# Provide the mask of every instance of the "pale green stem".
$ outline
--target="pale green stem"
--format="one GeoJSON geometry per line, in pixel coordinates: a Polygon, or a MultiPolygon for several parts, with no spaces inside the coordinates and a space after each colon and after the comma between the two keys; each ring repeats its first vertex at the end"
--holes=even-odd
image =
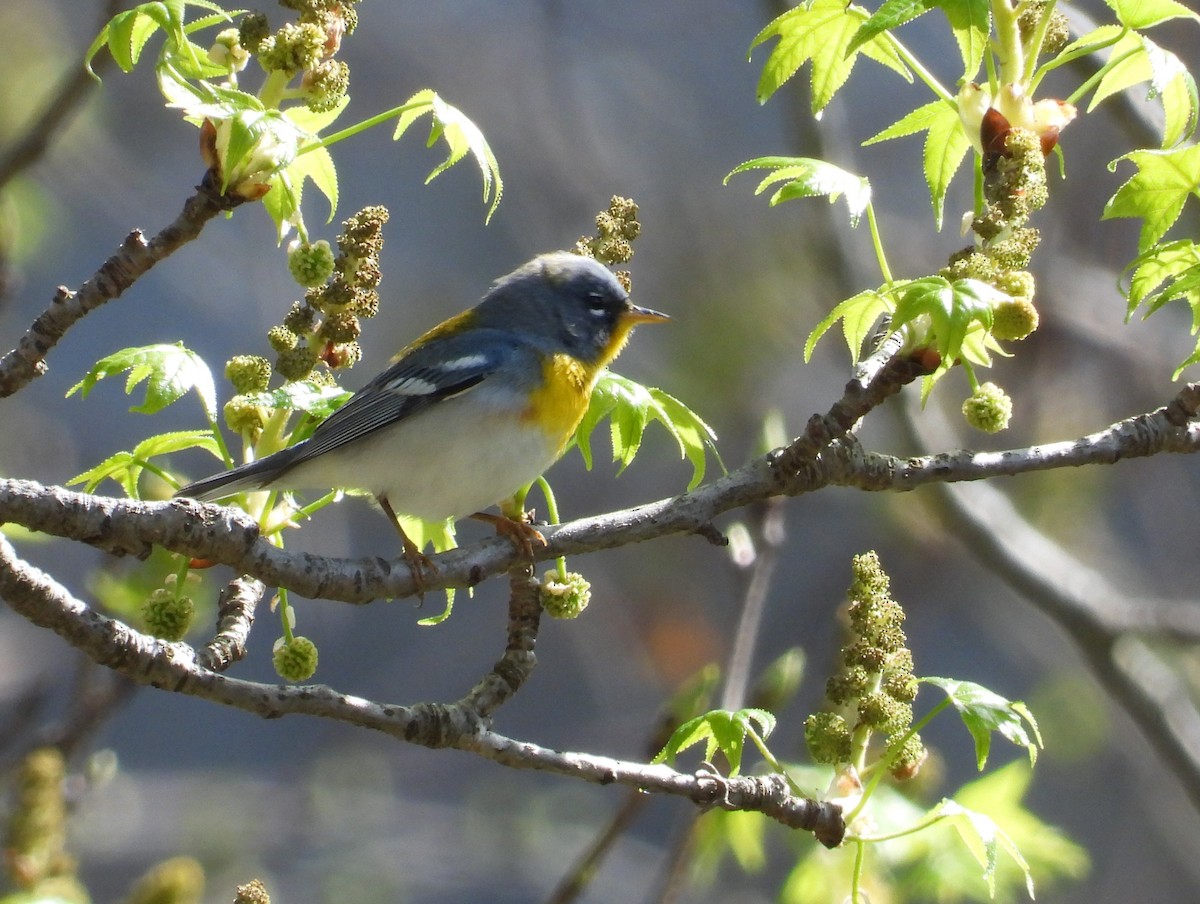
{"type": "Polygon", "coordinates": [[[277,591],[279,602],[279,609],[285,642],[291,642],[294,637],[291,625],[291,620],[288,616],[289,611],[288,592],[286,588],[280,587],[277,591]]]}
{"type": "MultiPolygon", "coordinates": [[[[560,524],[559,513],[555,496],[551,487],[542,475],[535,480],[545,501],[547,509],[547,520],[552,524],[560,524]]],[[[565,556],[560,556],[555,560],[560,580],[564,582],[568,579],[565,556]]]]}
{"type": "Polygon", "coordinates": [[[867,781],[858,804],[845,818],[846,825],[851,825],[859,815],[891,765],[894,757],[907,741],[924,729],[935,716],[951,704],[948,697],[938,704],[925,716],[912,725],[903,736],[891,744],[867,781]]]}
{"type": "Polygon", "coordinates": [[[321,147],[328,147],[340,141],[353,136],[363,131],[411,110],[429,106],[428,100],[396,107],[373,116],[347,128],[300,147],[297,151],[297,156],[307,153],[321,147]]]}
{"type": "Polygon", "coordinates": [[[999,79],[1001,84],[1020,83],[1025,69],[1025,62],[1018,21],[1018,10],[1009,4],[1009,0],[994,0],[992,7],[994,26],[999,47],[1000,67],[999,79]]]}
{"type": "Polygon", "coordinates": [[[866,209],[868,224],[878,265],[885,283],[890,287],[895,280],[887,261],[880,232],[872,203],[868,202],[866,209]]]}
{"type": "Polygon", "coordinates": [[[1136,48],[1109,60],[1102,68],[1095,73],[1067,98],[1066,103],[1076,104],[1090,91],[1117,65],[1137,54],[1143,52],[1141,48],[1136,48]]]}
{"type": "Polygon", "coordinates": [[[278,109],[280,103],[294,74],[283,70],[274,70],[268,74],[258,94],[259,98],[267,109],[278,109]]]}
{"type": "Polygon", "coordinates": [[[884,32],[883,34],[902,61],[911,68],[922,81],[929,87],[931,91],[941,99],[955,104],[955,98],[911,52],[890,32],[884,32]]]}
{"type": "Polygon", "coordinates": [[[1026,64],[1023,78],[1026,83],[1032,83],[1037,64],[1056,5],[1056,0],[1047,0],[1033,34],[1026,49],[1026,64]]]}
{"type": "Polygon", "coordinates": [[[881,835],[861,836],[854,836],[853,840],[857,843],[866,844],[880,843],[908,836],[924,830],[947,818],[947,814],[942,813],[925,819],[909,827],[881,835]]]}
{"type": "Polygon", "coordinates": [[[851,904],[860,904],[864,901],[861,891],[861,884],[865,862],[865,845],[860,842],[855,842],[855,859],[853,868],[850,900],[851,904]]]}
{"type": "MultiPolygon", "coordinates": [[[[1033,77],[1030,84],[1030,93],[1033,93],[1047,74],[1082,57],[1090,55],[1098,51],[1114,45],[1124,38],[1128,34],[1129,28],[1123,28],[1118,35],[1110,39],[1087,44],[1073,50],[1068,53],[1062,54],[1042,65],[1033,77]]],[[[1102,70],[1107,72],[1107,64],[1102,70]]]]}

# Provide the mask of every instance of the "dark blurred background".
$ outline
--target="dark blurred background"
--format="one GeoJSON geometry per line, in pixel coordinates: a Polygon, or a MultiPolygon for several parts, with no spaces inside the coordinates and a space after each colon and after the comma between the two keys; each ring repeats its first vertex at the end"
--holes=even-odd
{"type": "MultiPolygon", "coordinates": [[[[443,152],[423,148],[421,126],[395,145],[386,126],[336,147],[342,202],[327,228],[324,201],[311,191],[306,216],[314,237],[334,238],[340,220],[368,203],[389,206],[381,315],[366,325],[363,362],[344,382],[356,388],[415,334],[478,299],[490,281],[544,250],[571,246],[615,193],[637,199],[644,227],[632,266],[635,300],[672,314],[673,326],[639,331],[616,370],[679,396],[713,424],[730,467],[756,451],[764,414],[778,409],[792,432],[836,398],[849,373],[844,346],[832,333],[805,366],[800,349],[809,329],[842,297],[877,282],[868,232],[819,199],[769,209],[751,175],[720,182],[737,163],[764,154],[819,155],[870,177],[896,276],[930,273],[964,242],[956,228],[971,188],[964,171],[947,201],[946,229],[933,231],[917,137],[864,148],[859,144],[929,96],[865,60],[815,128],[808,111],[807,71],[761,107],[754,90],[767,47],[746,61],[751,38],[780,10],[769,2],[371,2],[361,5],[361,29],[342,49],[353,71],[348,124],[431,86],[481,126],[502,165],[505,199],[489,226],[470,162],[424,186],[443,152]]],[[[502,768],[456,752],[430,752],[340,725],[294,718],[273,722],[148,688],[119,710],[96,740],[118,757],[120,772],[79,801],[73,845],[96,900],[110,900],[160,856],[193,853],[209,868],[209,901],[230,900],[233,885],[262,874],[279,901],[541,901],[625,792],[502,768]]],[[[836,617],[854,553],[877,549],[907,616],[918,673],[969,678],[1033,706],[1046,735],[1028,806],[1090,849],[1094,865],[1086,880],[1042,889],[1039,899],[1065,902],[1194,901],[1200,882],[1197,815],[1126,716],[1105,701],[1065,636],[946,536],[926,494],[876,495],[833,489],[786,503],[787,538],[756,656],[762,664],[797,643],[809,654],[805,688],[772,744],[782,756],[801,755],[800,716],[817,705],[839,636],[836,617]]],[[[1146,138],[1137,105],[1116,101],[1064,131],[1068,180],[1052,180],[1052,206],[1036,218],[1045,239],[1035,262],[1043,327],[988,375],[1006,385],[1018,406],[1012,429],[997,438],[965,433],[955,445],[997,449],[1075,437],[1168,400],[1172,367],[1190,350],[1182,311],[1124,325],[1115,272],[1135,252],[1136,223],[1098,220],[1104,201],[1133,170],[1104,164],[1146,138]]],[[[3,404],[0,473],[58,484],[150,433],[199,425],[192,398],[151,419],[129,413],[119,378],[102,383],[88,400],[63,395],[95,360],[125,346],[182,340],[218,367],[234,353],[266,353],[265,335],[297,295],[265,213],[247,205],[76,327],[49,357],[50,373],[3,404]]],[[[683,678],[728,653],[744,583],[725,553],[698,538],[681,537],[574,560],[593,583],[593,604],[579,621],[544,624],[535,678],[499,716],[498,731],[559,748],[639,758],[657,709],[683,678]]],[[[61,284],[78,286],[135,226],[152,233],[173,219],[202,173],[195,130],[161,105],[149,61],[128,77],[114,70],[17,188],[34,196],[0,311],[0,344],[8,348],[61,284]]],[[[1193,593],[1199,477],[1189,457],[1022,477],[1002,485],[1032,522],[1131,594],[1180,598],[1193,593]]],[[[490,581],[438,628],[417,626],[442,600],[351,605],[296,599],[299,630],[320,645],[319,680],[352,694],[400,703],[458,698],[503,649],[504,585],[490,581]]],[[[0,20],[9,45],[0,61],[0,139],[9,141],[99,29],[100,3],[4,0],[0,20]]],[[[574,453],[550,472],[566,519],[677,494],[690,476],[669,437],[653,426],[642,454],[619,479],[603,453],[589,474],[574,453]]],[[[654,887],[691,804],[656,799],[600,872],[586,901],[641,901],[654,887]]],[[[81,666],[66,643],[0,611],[0,705],[8,707],[36,682],[67,692],[81,666]]],[[[352,500],[322,512],[289,545],[332,555],[394,554],[392,529],[363,503],[352,500]]],[[[74,544],[22,543],[21,550],[86,598],[97,570],[130,568],[74,544]]],[[[778,830],[771,867],[755,877],[728,870],[692,900],[770,901],[790,861],[778,830]]],[[[969,738],[947,718],[926,734],[946,763],[939,795],[974,777],[969,738]]],[[[908,27],[905,39],[951,85],[959,58],[934,14],[908,27]]],[[[268,651],[278,629],[264,610],[237,676],[273,681],[268,651]]],[[[869,448],[909,452],[886,408],[863,434],[869,448]]],[[[1194,67],[1199,61],[1196,29],[1183,27],[1155,35],[1194,67]]],[[[968,390],[959,373],[947,379],[930,405],[955,411],[968,390]]],[[[485,532],[466,524],[462,543],[485,532]]],[[[997,764],[1020,754],[997,748],[997,764]]]]}

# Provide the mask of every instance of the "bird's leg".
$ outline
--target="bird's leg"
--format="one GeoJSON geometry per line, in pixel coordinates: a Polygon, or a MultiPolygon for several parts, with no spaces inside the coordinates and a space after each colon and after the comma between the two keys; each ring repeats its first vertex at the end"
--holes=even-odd
{"type": "Polygon", "coordinates": [[[478,512],[470,515],[471,518],[493,525],[498,535],[507,537],[520,554],[530,562],[534,562],[534,546],[546,546],[547,542],[543,534],[529,522],[527,514],[523,512],[516,517],[505,514],[498,515],[489,513],[478,512]]]}
{"type": "Polygon", "coordinates": [[[407,535],[401,526],[398,518],[386,496],[378,496],[377,500],[399,534],[402,544],[402,555],[412,574],[418,596],[423,599],[426,576],[433,577],[439,572],[435,563],[425,555],[407,535]]]}

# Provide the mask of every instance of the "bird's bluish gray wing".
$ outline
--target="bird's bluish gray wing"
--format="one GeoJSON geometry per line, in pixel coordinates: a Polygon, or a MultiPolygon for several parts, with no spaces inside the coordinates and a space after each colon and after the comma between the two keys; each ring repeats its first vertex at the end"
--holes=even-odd
{"type": "Polygon", "coordinates": [[[312,435],[297,451],[293,465],[360,439],[381,428],[392,425],[439,401],[467,392],[478,385],[515,354],[519,344],[510,334],[502,331],[476,329],[469,334],[437,338],[406,353],[354,395],[315,429],[312,435]]]}

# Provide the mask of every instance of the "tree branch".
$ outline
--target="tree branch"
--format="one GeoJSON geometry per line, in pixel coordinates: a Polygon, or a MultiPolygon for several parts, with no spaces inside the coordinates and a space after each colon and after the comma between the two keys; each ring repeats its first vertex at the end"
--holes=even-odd
{"type": "MultiPolygon", "coordinates": [[[[600,784],[616,784],[685,797],[700,805],[759,811],[790,827],[812,831],[819,841],[830,847],[839,845],[845,829],[838,805],[792,796],[783,775],[723,777],[705,770],[689,775],[661,765],[649,765],[584,754],[560,752],[502,736],[486,728],[486,719],[473,708],[482,700],[477,688],[456,704],[419,703],[409,706],[376,703],[320,685],[298,686],[273,685],[227,677],[199,666],[193,649],[184,643],[167,643],[142,634],[91,609],[50,576],[19,558],[8,541],[0,534],[0,596],[29,621],[54,631],[94,660],[138,682],[230,706],[271,719],[292,713],[316,716],[378,731],[405,741],[430,747],[457,747],[510,767],[545,771],[600,784]]],[[[510,630],[510,649],[529,645],[528,624],[510,630]]],[[[514,622],[522,622],[526,596],[514,593],[514,622]]]]}
{"type": "Polygon", "coordinates": [[[110,257],[76,292],[60,285],[49,307],[38,316],[14,348],[0,359],[0,397],[10,396],[47,371],[46,355],[73,325],[93,310],[118,297],[155,265],[198,236],[207,222],[219,213],[233,209],[245,199],[232,195],[221,195],[218,183],[210,170],[174,221],[147,242],[141,231],[135,230],[127,236],[117,253],[110,257]]]}
{"type": "MultiPolygon", "coordinates": [[[[618,547],[679,533],[701,533],[720,514],[779,494],[800,495],[833,484],[871,490],[909,490],[926,484],[964,481],[1090,464],[1104,464],[1166,452],[1196,452],[1200,447],[1200,425],[1190,422],[1200,404],[1200,384],[1187,384],[1169,404],[1152,413],[1135,416],[1077,440],[998,452],[956,452],[906,459],[863,451],[851,437],[833,442],[806,465],[793,465],[806,456],[792,453],[796,445],[777,450],[691,492],[628,509],[576,520],[546,531],[548,544],[534,551],[538,561],[618,547]]],[[[403,559],[323,557],[281,550],[261,536],[254,520],[238,510],[186,500],[143,502],[88,495],[26,481],[0,479],[0,521],[87,543],[116,555],[147,556],[155,543],[171,551],[224,564],[271,586],[282,586],[302,596],[356,603],[409,596],[417,590],[403,559]]],[[[497,538],[434,556],[439,572],[423,581],[425,591],[472,584],[512,567],[518,558],[510,542],[497,538]]],[[[811,450],[811,438],[797,440],[811,450]]]]}

